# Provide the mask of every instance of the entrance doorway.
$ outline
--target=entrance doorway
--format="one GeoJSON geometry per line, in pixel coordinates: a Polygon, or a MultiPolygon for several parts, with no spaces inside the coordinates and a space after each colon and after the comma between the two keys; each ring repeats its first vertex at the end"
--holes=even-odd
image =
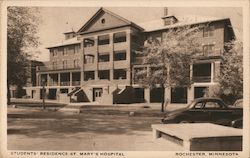
{"type": "Polygon", "coordinates": [[[99,101],[102,96],[103,90],[102,88],[93,88],[93,101],[99,101]]]}

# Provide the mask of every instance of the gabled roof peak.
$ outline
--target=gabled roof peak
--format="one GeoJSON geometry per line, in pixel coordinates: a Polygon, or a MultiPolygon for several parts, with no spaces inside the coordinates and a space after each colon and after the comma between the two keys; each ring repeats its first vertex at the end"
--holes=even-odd
{"type": "Polygon", "coordinates": [[[104,12],[109,14],[124,22],[127,25],[133,25],[135,27],[141,29],[139,30],[143,30],[144,29],[134,23],[120,16],[119,15],[112,12],[102,7],[101,6],[99,10],[97,10],[97,11],[82,27],[76,32],[78,33],[83,32],[87,29],[91,22],[92,22],[100,15],[104,12]]]}

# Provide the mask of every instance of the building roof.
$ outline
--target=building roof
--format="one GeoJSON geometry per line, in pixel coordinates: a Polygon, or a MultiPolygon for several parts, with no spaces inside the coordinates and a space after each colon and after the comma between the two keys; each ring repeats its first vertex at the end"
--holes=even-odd
{"type": "Polygon", "coordinates": [[[63,41],[54,45],[47,47],[47,49],[58,47],[63,46],[77,44],[78,44],[82,41],[77,40],[77,37],[76,37],[66,40],[63,41]]]}
{"type": "MultiPolygon", "coordinates": [[[[225,17],[215,17],[201,16],[195,15],[175,16],[173,15],[164,17],[175,17],[178,21],[179,22],[170,25],[164,26],[164,22],[163,22],[162,18],[159,17],[159,19],[136,24],[122,17],[103,8],[100,8],[84,25],[76,32],[79,34],[85,31],[85,30],[91,23],[96,18],[102,13],[105,12],[114,16],[125,22],[127,24],[135,27],[144,32],[151,32],[158,31],[166,29],[179,27],[184,26],[199,24],[212,22],[219,21],[224,21],[222,20],[228,21],[228,25],[231,25],[230,19],[225,17]]],[[[73,37],[75,38],[68,39],[54,45],[47,47],[48,49],[51,48],[63,46],[68,45],[77,44],[81,42],[77,40],[77,37],[73,37]]],[[[65,34],[72,32],[72,30],[64,33],[65,34]]],[[[232,30],[232,31],[234,35],[233,28],[232,30]]]]}
{"type": "Polygon", "coordinates": [[[185,16],[176,16],[176,17],[178,20],[178,22],[174,24],[170,25],[164,26],[163,21],[162,19],[155,20],[141,23],[137,24],[145,29],[144,32],[151,32],[165,29],[178,27],[182,26],[198,24],[210,22],[225,20],[227,20],[230,18],[218,17],[209,17],[193,15],[187,15],[185,16]]]}

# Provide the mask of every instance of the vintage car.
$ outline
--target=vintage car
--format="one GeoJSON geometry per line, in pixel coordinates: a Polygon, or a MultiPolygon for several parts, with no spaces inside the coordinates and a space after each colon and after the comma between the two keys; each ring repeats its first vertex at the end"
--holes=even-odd
{"type": "Polygon", "coordinates": [[[233,121],[243,117],[243,112],[242,108],[231,108],[224,103],[221,99],[217,98],[199,98],[194,100],[193,100],[187,107],[180,109],[167,113],[163,119],[162,120],[163,123],[197,123],[206,122],[229,126],[231,126],[233,121]]]}
{"type": "MultiPolygon", "coordinates": [[[[242,128],[243,126],[243,116],[239,117],[241,118],[236,119],[231,122],[231,126],[237,128],[242,128]]],[[[230,107],[234,108],[238,108],[236,109],[240,108],[243,109],[243,99],[239,99],[235,101],[235,103],[230,107]]]]}

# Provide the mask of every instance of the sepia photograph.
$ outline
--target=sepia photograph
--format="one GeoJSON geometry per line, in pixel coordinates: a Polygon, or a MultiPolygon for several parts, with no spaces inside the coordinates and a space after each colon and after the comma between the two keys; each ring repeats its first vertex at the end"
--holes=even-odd
{"type": "Polygon", "coordinates": [[[249,141],[249,121],[249,93],[248,89],[249,73],[249,50],[245,50],[249,33],[244,24],[245,15],[243,6],[195,6],[169,5],[143,6],[138,5],[130,6],[113,6],[111,1],[107,4],[94,6],[86,4],[77,6],[64,4],[59,6],[33,5],[5,5],[6,21],[0,25],[6,29],[5,43],[6,47],[5,57],[1,56],[1,61],[5,60],[1,66],[1,75],[5,73],[1,88],[7,90],[0,94],[4,99],[0,104],[5,105],[6,117],[0,121],[7,127],[2,129],[6,148],[1,147],[1,153],[6,150],[8,157],[133,157],[133,152],[140,154],[135,157],[151,157],[153,152],[164,153],[158,157],[249,157],[249,147],[244,146],[244,142],[249,141]],[[152,153],[147,155],[144,151],[152,153]]]}

